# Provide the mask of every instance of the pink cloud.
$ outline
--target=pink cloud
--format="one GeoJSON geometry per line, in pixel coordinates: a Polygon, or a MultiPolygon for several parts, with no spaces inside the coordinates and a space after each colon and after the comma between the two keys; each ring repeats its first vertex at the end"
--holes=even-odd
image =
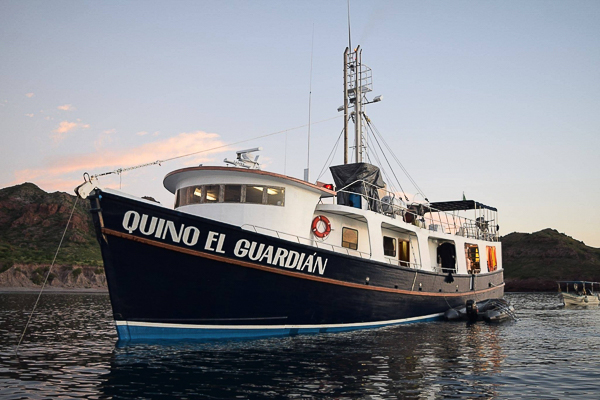
{"type": "Polygon", "coordinates": [[[98,138],[94,143],[95,148],[96,150],[100,150],[102,148],[106,145],[112,142],[113,140],[111,135],[115,134],[116,133],[116,129],[109,129],[111,130],[106,130],[102,132],[98,138]]]}
{"type": "Polygon", "coordinates": [[[194,156],[190,156],[189,160],[195,163],[206,162],[208,154],[220,153],[227,150],[225,143],[220,140],[218,134],[198,131],[189,133],[181,133],[174,137],[145,144],[137,147],[125,149],[104,149],[85,154],[81,154],[49,162],[41,168],[15,171],[15,181],[11,184],[19,184],[27,181],[36,183],[48,190],[54,190],[71,191],[81,180],[82,173],[88,171],[91,175],[108,171],[171,158],[196,152],[203,152],[194,156]]]}
{"type": "Polygon", "coordinates": [[[29,98],[30,98],[34,97],[34,93],[26,93],[25,96],[29,98]]]}
{"type": "Polygon", "coordinates": [[[32,113],[28,114],[25,114],[25,116],[30,117],[30,118],[34,116],[34,114],[32,113]]]}
{"type": "Polygon", "coordinates": [[[136,135],[143,136],[148,134],[148,132],[146,131],[140,131],[136,133],[136,135]]]}
{"type": "Polygon", "coordinates": [[[70,132],[77,129],[86,129],[91,126],[88,124],[84,124],[80,122],[69,122],[65,120],[65,121],[60,122],[59,126],[52,132],[55,134],[50,137],[56,142],[60,142],[66,138],[66,133],[70,132]]]}
{"type": "Polygon", "coordinates": [[[75,110],[75,106],[74,108],[71,104],[64,104],[66,105],[58,106],[57,109],[65,111],[71,111],[75,110]]]}

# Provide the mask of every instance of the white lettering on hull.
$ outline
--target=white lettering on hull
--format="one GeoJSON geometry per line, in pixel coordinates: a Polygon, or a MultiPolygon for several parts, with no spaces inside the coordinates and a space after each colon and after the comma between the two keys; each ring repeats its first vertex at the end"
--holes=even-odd
{"type": "MultiPolygon", "coordinates": [[[[309,254],[244,239],[239,239],[234,246],[233,255],[238,258],[246,258],[273,266],[324,275],[328,260],[317,255],[317,253],[309,254]]],[[[194,226],[178,225],[172,221],[143,214],[130,210],[124,214],[122,225],[125,230],[131,234],[137,231],[142,235],[149,236],[164,240],[168,238],[175,243],[182,243],[191,247],[199,243],[201,233],[200,229],[194,226]]],[[[218,232],[208,231],[203,248],[207,251],[225,254],[225,248],[226,235],[218,232]]]]}
{"type": "Polygon", "coordinates": [[[271,265],[313,273],[324,275],[328,259],[324,259],[316,253],[307,255],[307,254],[279,247],[275,248],[273,245],[266,246],[262,243],[246,240],[248,239],[239,239],[234,248],[234,255],[239,258],[248,257],[250,260],[264,262],[271,265]]]}

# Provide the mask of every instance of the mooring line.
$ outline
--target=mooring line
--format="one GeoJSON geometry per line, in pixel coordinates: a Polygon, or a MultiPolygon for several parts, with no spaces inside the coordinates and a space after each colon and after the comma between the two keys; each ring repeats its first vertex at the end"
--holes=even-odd
{"type": "Polygon", "coordinates": [[[22,333],[16,348],[15,353],[18,356],[18,351],[23,339],[27,329],[30,323],[35,310],[40,299],[52,269],[55,263],[58,254],[61,247],[68,228],[76,207],[79,197],[75,196],[75,201],[66,226],[63,233],[59,244],[55,254],[50,268],[49,268],[42,286],[37,298],[25,327],[22,333]]]}

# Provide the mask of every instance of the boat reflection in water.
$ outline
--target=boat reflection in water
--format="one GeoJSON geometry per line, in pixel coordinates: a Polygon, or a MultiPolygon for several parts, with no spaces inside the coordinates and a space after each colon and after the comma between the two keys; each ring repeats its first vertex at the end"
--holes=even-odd
{"type": "Polygon", "coordinates": [[[211,342],[119,342],[113,356],[110,372],[102,382],[102,394],[108,397],[122,395],[121,388],[128,387],[130,397],[145,397],[158,394],[207,396],[213,398],[250,398],[309,395],[313,398],[355,398],[369,396],[385,398],[429,398],[441,396],[493,397],[497,395],[495,385],[480,378],[500,374],[504,357],[499,325],[434,322],[430,324],[418,324],[385,328],[381,330],[265,339],[249,341],[211,342]]]}

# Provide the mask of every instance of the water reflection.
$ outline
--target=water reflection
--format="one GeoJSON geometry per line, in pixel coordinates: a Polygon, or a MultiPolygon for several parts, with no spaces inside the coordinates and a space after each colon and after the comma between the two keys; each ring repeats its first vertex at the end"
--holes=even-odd
{"type": "Polygon", "coordinates": [[[498,341],[497,326],[478,324],[467,326],[463,323],[432,323],[396,327],[375,331],[231,342],[189,342],[119,343],[115,349],[110,372],[101,386],[104,396],[115,396],[126,386],[135,393],[150,396],[175,390],[178,397],[194,394],[215,398],[251,398],[288,396],[299,397],[308,395],[312,398],[354,398],[371,396],[375,398],[425,398],[450,395],[490,397],[495,395],[495,384],[480,382],[474,386],[472,377],[499,372],[504,355],[498,341]]]}
{"type": "Polygon", "coordinates": [[[104,295],[49,294],[43,296],[18,358],[14,358],[14,349],[36,295],[0,294],[0,398],[24,398],[43,399],[51,397],[118,398],[179,398],[242,399],[275,398],[351,399],[362,398],[382,399],[487,398],[596,398],[600,367],[595,357],[600,349],[600,309],[565,309],[555,295],[535,294],[508,295],[517,310],[519,321],[515,323],[495,324],[454,322],[427,323],[356,332],[246,341],[117,343],[108,297],[104,295]]]}

